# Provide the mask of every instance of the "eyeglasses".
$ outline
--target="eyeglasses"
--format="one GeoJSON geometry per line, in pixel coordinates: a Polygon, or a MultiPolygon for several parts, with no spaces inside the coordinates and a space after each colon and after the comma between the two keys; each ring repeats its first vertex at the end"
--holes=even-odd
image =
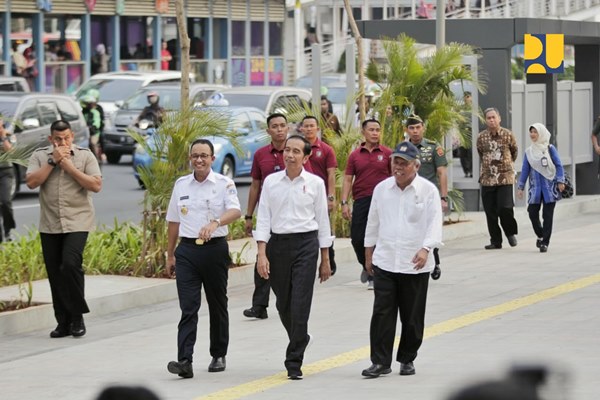
{"type": "Polygon", "coordinates": [[[191,154],[190,157],[191,159],[195,160],[199,158],[203,160],[207,160],[212,157],[212,155],[204,153],[200,154],[191,154]]]}

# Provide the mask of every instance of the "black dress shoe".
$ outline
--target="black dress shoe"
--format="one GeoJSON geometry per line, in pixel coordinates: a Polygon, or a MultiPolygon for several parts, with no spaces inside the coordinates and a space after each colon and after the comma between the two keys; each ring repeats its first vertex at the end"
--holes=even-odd
{"type": "Polygon", "coordinates": [[[542,244],[539,246],[539,250],[542,254],[543,253],[547,252],[548,248],[548,246],[544,244],[542,244]]]}
{"type": "Polygon", "coordinates": [[[536,239],[536,247],[539,248],[541,247],[542,243],[542,239],[536,239]]]}
{"type": "Polygon", "coordinates": [[[86,333],[86,328],[84,323],[83,318],[82,318],[71,323],[71,332],[74,337],[80,337],[85,335],[86,333]]]}
{"type": "Polygon", "coordinates": [[[387,374],[391,373],[391,368],[378,364],[372,364],[370,367],[362,371],[362,376],[374,378],[376,378],[383,374],[387,374]]]}
{"type": "Polygon", "coordinates": [[[438,266],[440,265],[435,265],[435,266],[432,272],[431,273],[431,278],[434,280],[438,280],[441,276],[441,268],[438,266]]]}
{"type": "Polygon", "coordinates": [[[50,337],[53,338],[60,338],[64,337],[69,336],[72,334],[70,327],[70,324],[58,324],[58,325],[54,330],[50,332],[50,337]]]}
{"type": "Polygon", "coordinates": [[[413,375],[416,373],[415,368],[413,362],[410,362],[406,363],[401,363],[400,366],[400,375],[413,375]]]}
{"type": "Polygon", "coordinates": [[[226,366],[226,361],[224,356],[222,357],[213,357],[211,363],[210,363],[208,368],[208,372],[221,372],[225,370],[226,366]]]}
{"type": "Polygon", "coordinates": [[[302,380],[303,378],[303,373],[300,371],[288,371],[288,379],[293,380],[302,380]]]}
{"type": "Polygon", "coordinates": [[[250,308],[243,311],[244,316],[250,318],[267,319],[268,317],[267,311],[265,307],[254,306],[250,308]]]}
{"type": "Polygon", "coordinates": [[[513,247],[517,246],[517,239],[515,235],[511,235],[507,237],[509,243],[511,247],[513,247]]]}
{"type": "Polygon", "coordinates": [[[500,249],[502,248],[502,244],[494,244],[492,243],[483,247],[487,250],[496,249],[500,249]]]}
{"type": "Polygon", "coordinates": [[[172,361],[168,363],[167,368],[170,373],[176,374],[182,378],[193,378],[193,371],[192,362],[186,359],[180,362],[176,361],[172,361]]]}

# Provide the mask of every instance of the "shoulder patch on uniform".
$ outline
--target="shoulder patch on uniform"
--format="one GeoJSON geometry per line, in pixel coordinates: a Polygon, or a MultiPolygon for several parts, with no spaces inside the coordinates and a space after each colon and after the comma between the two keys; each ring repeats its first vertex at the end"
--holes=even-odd
{"type": "Polygon", "coordinates": [[[444,151],[442,147],[440,146],[438,146],[436,150],[438,156],[440,156],[440,157],[444,155],[444,151]]]}
{"type": "Polygon", "coordinates": [[[227,184],[226,188],[228,189],[232,187],[235,187],[235,183],[234,182],[230,182],[232,183],[227,184]]]}

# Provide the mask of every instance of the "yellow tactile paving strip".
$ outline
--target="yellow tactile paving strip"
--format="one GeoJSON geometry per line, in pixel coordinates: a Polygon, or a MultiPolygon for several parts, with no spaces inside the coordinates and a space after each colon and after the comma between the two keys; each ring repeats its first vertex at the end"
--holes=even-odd
{"type": "MultiPolygon", "coordinates": [[[[425,339],[452,332],[457,330],[516,310],[600,283],[600,274],[596,274],[572,281],[494,306],[489,307],[448,320],[438,323],[426,328],[425,333],[425,339]]],[[[231,400],[238,399],[283,385],[288,384],[287,373],[283,372],[232,387],[197,398],[196,400],[212,399],[225,400],[231,400]]],[[[302,368],[304,376],[308,376],[370,358],[369,357],[369,346],[366,346],[331,357],[306,365],[302,368]]]]}

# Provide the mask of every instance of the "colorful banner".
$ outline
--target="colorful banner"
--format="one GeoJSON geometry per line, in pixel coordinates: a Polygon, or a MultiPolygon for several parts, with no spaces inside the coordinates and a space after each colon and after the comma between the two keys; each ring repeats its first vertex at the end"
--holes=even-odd
{"type": "MultiPolygon", "coordinates": [[[[250,84],[254,86],[260,86],[265,85],[265,65],[266,63],[264,58],[251,58],[250,84]]],[[[283,85],[283,59],[275,59],[271,58],[268,62],[268,84],[271,85],[279,86],[283,85]]]]}

